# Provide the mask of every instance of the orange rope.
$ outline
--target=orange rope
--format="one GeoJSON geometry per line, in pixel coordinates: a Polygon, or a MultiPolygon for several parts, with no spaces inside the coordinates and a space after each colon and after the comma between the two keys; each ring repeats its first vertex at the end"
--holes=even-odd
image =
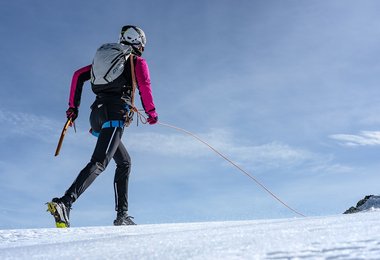
{"type": "MultiPolygon", "coordinates": [[[[297,211],[291,207],[282,200],[272,192],[264,185],[250,174],[239,166],[212,146],[206,142],[196,135],[182,128],[177,127],[169,124],[158,122],[156,123],[159,124],[159,125],[174,129],[181,132],[185,133],[191,136],[207,146],[208,147],[225,160],[231,164],[247,176],[262,188],[268,193],[276,200],[286,207],[287,208],[298,215],[303,217],[307,217],[305,215],[297,211]]],[[[138,113],[138,118],[137,120],[141,120],[141,121],[144,125],[146,122],[145,116],[136,109],[137,115],[138,113]],[[144,119],[145,121],[143,121],[140,119],[144,119]]]]}
{"type": "Polygon", "coordinates": [[[131,103],[132,107],[137,110],[134,106],[134,100],[135,92],[137,84],[136,79],[134,65],[133,58],[134,60],[134,55],[132,54],[131,53],[129,58],[130,60],[131,74],[132,82],[132,86],[131,103]]]}

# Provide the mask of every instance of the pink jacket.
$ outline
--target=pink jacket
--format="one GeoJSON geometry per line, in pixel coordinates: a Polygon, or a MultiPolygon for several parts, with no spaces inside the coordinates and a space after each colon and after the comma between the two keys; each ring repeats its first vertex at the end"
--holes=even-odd
{"type": "MultiPolygon", "coordinates": [[[[135,72],[137,84],[143,107],[147,115],[154,118],[158,116],[155,110],[155,106],[153,100],[149,70],[148,66],[145,60],[141,57],[136,56],[135,68],[135,72]]],[[[82,90],[84,82],[89,80],[91,77],[91,65],[83,67],[74,72],[72,79],[70,92],[69,103],[69,107],[74,107],[78,108],[80,104],[82,90]]]]}

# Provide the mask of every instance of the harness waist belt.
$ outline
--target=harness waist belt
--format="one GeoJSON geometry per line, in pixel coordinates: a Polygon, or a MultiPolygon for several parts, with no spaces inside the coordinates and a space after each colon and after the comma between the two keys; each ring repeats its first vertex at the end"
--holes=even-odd
{"type": "MultiPolygon", "coordinates": [[[[125,123],[125,121],[121,120],[110,120],[112,121],[108,121],[104,123],[103,122],[102,129],[105,128],[118,127],[123,128],[125,123]]],[[[100,133],[101,132],[97,132],[91,129],[90,128],[90,133],[96,137],[98,137],[100,133]]]]}
{"type": "Polygon", "coordinates": [[[126,123],[122,120],[113,120],[105,122],[102,126],[102,130],[103,128],[118,127],[122,127],[120,128],[124,127],[124,123],[126,123]]]}

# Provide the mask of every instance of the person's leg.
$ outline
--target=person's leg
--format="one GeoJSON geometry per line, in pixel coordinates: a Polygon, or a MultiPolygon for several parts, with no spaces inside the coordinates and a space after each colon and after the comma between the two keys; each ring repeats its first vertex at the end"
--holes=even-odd
{"type": "Polygon", "coordinates": [[[114,181],[115,199],[115,209],[118,213],[119,211],[128,212],[128,186],[129,178],[131,167],[131,159],[125,147],[121,141],[115,153],[113,158],[116,163],[117,167],[115,173],[114,181]]]}
{"type": "Polygon", "coordinates": [[[114,155],[116,151],[119,146],[123,131],[122,127],[110,127],[101,129],[97,142],[97,143],[90,161],[87,165],[79,174],[69,189],[65,192],[65,196],[60,199],[69,206],[87,189],[99,174],[105,170],[110,160],[114,155]]]}
{"type": "Polygon", "coordinates": [[[117,212],[117,216],[113,224],[117,226],[122,225],[136,225],[133,221],[133,217],[128,215],[128,186],[129,178],[131,167],[131,160],[129,155],[124,145],[120,142],[119,146],[114,156],[114,159],[117,165],[117,169],[116,169],[114,181],[115,197],[115,208],[117,212]]]}

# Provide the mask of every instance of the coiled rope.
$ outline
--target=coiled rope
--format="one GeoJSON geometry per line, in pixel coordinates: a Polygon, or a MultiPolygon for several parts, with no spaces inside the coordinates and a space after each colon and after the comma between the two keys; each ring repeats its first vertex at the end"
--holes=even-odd
{"type": "MultiPolygon", "coordinates": [[[[168,128],[174,129],[178,131],[182,132],[190,136],[191,136],[208,147],[217,154],[225,160],[231,164],[248,177],[263,189],[271,196],[280,203],[291,211],[298,215],[302,217],[306,217],[305,215],[299,212],[291,207],[271,191],[264,185],[249,173],[242,168],[223,154],[216,149],[208,143],[196,135],[189,131],[179,127],[165,123],[159,122],[157,122],[157,124],[168,128]]],[[[135,110],[133,110],[137,112],[137,121],[141,120],[141,123],[146,124],[147,122],[146,118],[141,112],[136,109],[135,110]]]]}

